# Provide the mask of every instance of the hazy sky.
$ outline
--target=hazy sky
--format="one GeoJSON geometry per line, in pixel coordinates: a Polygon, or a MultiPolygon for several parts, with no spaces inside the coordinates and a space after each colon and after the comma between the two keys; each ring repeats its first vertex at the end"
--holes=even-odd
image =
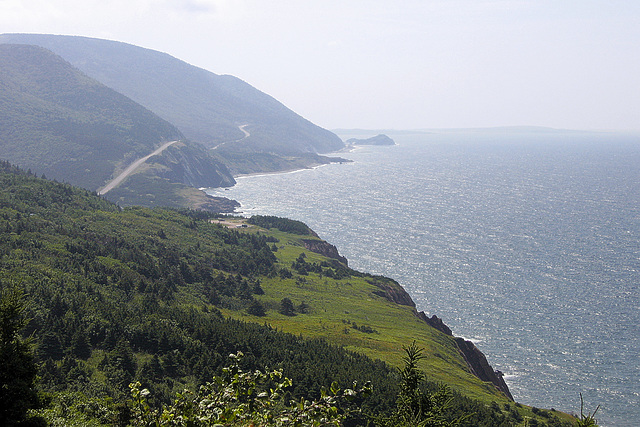
{"type": "Polygon", "coordinates": [[[117,40],[159,50],[216,73],[234,75],[271,95],[316,124],[328,128],[423,128],[531,125],[579,129],[640,129],[640,0],[627,0],[289,0],[0,0],[0,31],[80,35],[117,40]]]}

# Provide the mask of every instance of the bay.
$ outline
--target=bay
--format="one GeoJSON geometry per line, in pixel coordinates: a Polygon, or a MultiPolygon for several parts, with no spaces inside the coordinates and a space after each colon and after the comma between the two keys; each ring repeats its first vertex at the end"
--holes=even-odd
{"type": "Polygon", "coordinates": [[[528,128],[389,133],[398,146],[364,147],[339,155],[354,161],[289,173],[244,177],[231,190],[212,189],[208,192],[240,201],[242,213],[277,215],[304,221],[348,258],[352,268],[396,278],[412,296],[420,310],[440,316],[456,335],[471,339],[486,355],[492,365],[506,374],[506,381],[518,403],[567,411],[579,411],[579,392],[584,395],[587,410],[602,405],[597,417],[604,426],[633,426],[640,417],[640,178],[640,137],[631,134],[559,131],[528,128]]]}

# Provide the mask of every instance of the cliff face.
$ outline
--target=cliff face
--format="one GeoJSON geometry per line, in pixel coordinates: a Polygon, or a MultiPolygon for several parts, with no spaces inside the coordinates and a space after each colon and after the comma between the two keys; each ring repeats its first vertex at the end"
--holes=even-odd
{"type": "Polygon", "coordinates": [[[385,280],[376,280],[375,278],[367,281],[381,289],[378,291],[374,291],[373,293],[399,305],[404,305],[412,307],[415,309],[415,303],[405,289],[396,282],[390,279],[385,278],[385,280]]]}
{"type": "MultiPolygon", "coordinates": [[[[366,280],[380,289],[373,292],[375,294],[397,304],[409,306],[415,308],[415,304],[411,297],[401,285],[391,279],[379,277],[375,277],[366,280]]],[[[337,260],[348,267],[348,261],[346,257],[340,255],[336,247],[328,242],[322,240],[308,239],[303,239],[302,242],[307,250],[337,260]]]]}
{"type": "MultiPolygon", "coordinates": [[[[454,337],[457,345],[472,373],[480,379],[484,381],[490,382],[497,388],[505,394],[509,399],[514,400],[506,383],[503,378],[502,372],[493,369],[488,362],[485,356],[472,342],[459,337],[454,337]]],[[[436,329],[450,336],[453,336],[451,329],[439,318],[435,314],[430,318],[423,312],[418,312],[417,316],[431,326],[436,329]]]]}
{"type": "Polygon", "coordinates": [[[348,266],[348,261],[346,257],[341,256],[335,246],[325,241],[317,240],[306,239],[301,241],[307,250],[333,259],[337,260],[346,266],[348,266]]]}
{"type": "MultiPolygon", "coordinates": [[[[423,312],[415,311],[416,304],[411,297],[401,285],[392,279],[380,276],[367,276],[366,281],[377,288],[372,293],[396,304],[412,307],[416,316],[429,326],[449,336],[453,337],[460,352],[466,362],[470,372],[483,381],[492,383],[496,388],[504,393],[509,399],[513,400],[511,393],[500,372],[493,369],[482,352],[471,342],[454,336],[450,328],[439,318],[435,315],[429,317],[423,312]]],[[[347,259],[339,254],[335,246],[323,240],[306,238],[299,240],[307,250],[337,260],[345,266],[349,265],[347,259]]],[[[262,217],[257,225],[267,228],[285,228],[293,221],[272,217],[262,217]]],[[[318,236],[311,231],[316,238],[318,236]]]]}
{"type": "Polygon", "coordinates": [[[427,317],[425,313],[421,311],[417,313],[418,317],[434,328],[446,334],[446,335],[453,336],[451,329],[439,318],[435,314],[431,318],[427,317]]]}
{"type": "Polygon", "coordinates": [[[509,399],[514,400],[507,385],[504,380],[501,372],[493,369],[489,364],[485,356],[471,341],[465,340],[456,336],[455,340],[458,346],[469,366],[473,374],[474,374],[483,381],[487,381],[492,383],[508,397],[509,399]]]}
{"type": "Polygon", "coordinates": [[[188,142],[181,142],[169,148],[161,155],[149,160],[148,164],[154,162],[166,167],[166,170],[159,172],[159,175],[174,182],[180,182],[186,185],[198,188],[205,187],[230,187],[236,183],[230,172],[225,165],[212,158],[208,151],[202,147],[196,144],[188,142]]]}

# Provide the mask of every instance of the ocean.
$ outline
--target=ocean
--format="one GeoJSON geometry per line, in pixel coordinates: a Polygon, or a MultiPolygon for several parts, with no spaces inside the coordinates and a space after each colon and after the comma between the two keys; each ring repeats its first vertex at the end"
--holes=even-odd
{"type": "Polygon", "coordinates": [[[351,268],[395,278],[411,294],[419,309],[442,318],[455,334],[471,340],[482,350],[494,368],[502,371],[516,401],[527,405],[579,413],[581,392],[589,412],[601,405],[596,417],[603,426],[636,426],[640,416],[640,134],[563,131],[534,128],[507,128],[386,133],[396,141],[396,146],[364,147],[339,155],[354,161],[288,173],[242,177],[232,189],[212,189],[208,192],[240,201],[242,214],[270,214],[304,221],[348,258],[351,268]]]}

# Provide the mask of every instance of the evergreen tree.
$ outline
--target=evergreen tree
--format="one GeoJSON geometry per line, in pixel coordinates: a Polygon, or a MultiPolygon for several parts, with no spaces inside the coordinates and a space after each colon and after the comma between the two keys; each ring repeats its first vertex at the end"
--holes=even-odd
{"type": "Polygon", "coordinates": [[[297,308],[297,311],[302,314],[307,314],[310,308],[308,304],[307,305],[304,301],[300,303],[297,308]]]}
{"type": "Polygon", "coordinates": [[[89,343],[85,334],[81,332],[76,332],[72,337],[71,352],[76,356],[82,359],[88,359],[91,355],[91,348],[89,343]]]}
{"type": "Polygon", "coordinates": [[[265,310],[261,303],[257,300],[254,300],[249,306],[247,309],[247,312],[252,315],[260,317],[265,316],[266,314],[265,310]]]}
{"type": "Polygon", "coordinates": [[[19,335],[19,331],[28,323],[24,315],[25,305],[23,292],[15,288],[10,290],[4,290],[0,298],[0,425],[14,425],[26,420],[27,410],[38,406],[37,394],[35,388],[37,370],[34,360],[30,340],[24,339],[19,335]]]}
{"type": "Polygon", "coordinates": [[[284,297],[286,298],[281,299],[279,312],[284,315],[289,316],[294,316],[295,314],[295,309],[291,299],[284,297]]]}
{"type": "Polygon", "coordinates": [[[466,414],[452,420],[448,419],[448,414],[451,410],[451,404],[452,396],[449,390],[444,386],[434,393],[426,393],[420,388],[425,379],[424,374],[418,369],[417,365],[420,360],[425,358],[420,347],[419,349],[414,341],[410,346],[404,348],[406,354],[403,359],[404,366],[400,373],[401,378],[400,391],[397,401],[397,408],[390,417],[379,419],[377,425],[388,427],[452,427],[457,426],[467,418],[466,414]]]}

